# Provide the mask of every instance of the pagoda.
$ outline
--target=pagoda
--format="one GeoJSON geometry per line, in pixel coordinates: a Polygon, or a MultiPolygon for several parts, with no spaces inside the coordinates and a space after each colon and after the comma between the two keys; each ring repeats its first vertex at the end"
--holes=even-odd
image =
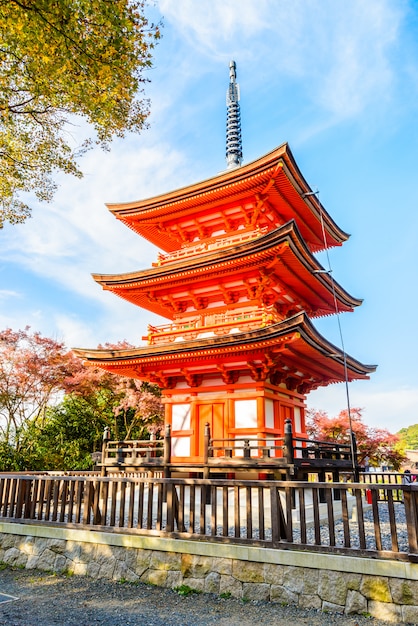
{"type": "Polygon", "coordinates": [[[304,437],[306,397],[311,390],[334,383],[368,378],[375,366],[361,364],[321,336],[310,321],[314,318],[352,310],[362,302],[347,293],[318,262],[313,253],[344,243],[348,237],[334,222],[304,179],[286,143],[254,162],[242,165],[239,95],[235,63],[231,61],[227,105],[227,169],[213,178],[142,201],[107,205],[115,217],[161,250],[151,268],[117,275],[93,275],[95,281],[105,289],[134,304],[166,318],[167,323],[161,326],[149,326],[145,345],[134,349],[112,350],[79,349],[74,352],[93,365],[114,373],[156,383],[161,387],[165,410],[165,422],[171,426],[173,461],[201,463],[204,452],[204,426],[209,423],[212,439],[224,440],[246,437],[274,442],[283,435],[285,420],[291,419],[294,435],[304,437]]]}

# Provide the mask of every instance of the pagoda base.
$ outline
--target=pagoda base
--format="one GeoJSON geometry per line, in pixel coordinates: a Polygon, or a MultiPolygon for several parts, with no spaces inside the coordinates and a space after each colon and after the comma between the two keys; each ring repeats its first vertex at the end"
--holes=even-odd
{"type": "Polygon", "coordinates": [[[282,453],[285,420],[290,419],[295,437],[306,437],[305,426],[305,415],[306,399],[304,395],[288,390],[285,385],[276,386],[266,382],[256,382],[252,381],[247,384],[213,384],[209,387],[204,384],[197,388],[181,387],[162,390],[163,402],[165,406],[165,423],[171,427],[172,445],[172,462],[203,463],[205,459],[205,436],[210,432],[212,456],[239,457],[261,457],[263,453],[262,445],[263,439],[270,449],[269,453],[281,458],[282,453]]]}

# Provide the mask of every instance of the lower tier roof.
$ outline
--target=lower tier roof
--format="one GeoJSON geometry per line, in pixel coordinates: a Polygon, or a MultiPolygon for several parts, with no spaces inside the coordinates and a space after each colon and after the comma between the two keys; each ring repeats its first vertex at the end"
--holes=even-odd
{"type": "Polygon", "coordinates": [[[239,383],[240,378],[251,377],[255,382],[268,381],[274,385],[286,384],[286,388],[304,394],[318,387],[347,380],[366,379],[376,370],[376,365],[365,365],[346,354],[325,339],[313,326],[306,314],[302,312],[281,322],[252,331],[187,341],[145,346],[126,350],[92,349],[74,349],[75,354],[92,365],[120,375],[158,383],[163,388],[174,388],[178,385],[195,388],[221,378],[224,384],[239,383]]]}

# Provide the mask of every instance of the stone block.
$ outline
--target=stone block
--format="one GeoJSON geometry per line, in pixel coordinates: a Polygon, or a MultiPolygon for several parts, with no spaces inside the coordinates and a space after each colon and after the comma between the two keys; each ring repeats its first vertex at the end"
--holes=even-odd
{"type": "Polygon", "coordinates": [[[293,593],[298,594],[303,592],[304,586],[304,569],[299,567],[291,567],[293,566],[285,568],[283,580],[283,585],[293,593]]]}
{"type": "Polygon", "coordinates": [[[168,552],[156,551],[151,554],[150,564],[149,567],[155,570],[163,570],[167,571],[172,570],[180,570],[181,566],[182,559],[182,555],[176,553],[168,552]]]}
{"type": "Polygon", "coordinates": [[[322,612],[327,613],[334,613],[343,614],[345,609],[345,607],[341,605],[326,601],[322,603],[322,612]]]}
{"type": "Polygon", "coordinates": [[[48,539],[44,538],[40,538],[36,537],[34,540],[33,547],[33,554],[35,554],[39,555],[43,553],[48,546],[48,539]]]}
{"type": "Polygon", "coordinates": [[[280,603],[284,605],[298,605],[299,601],[299,595],[286,587],[281,585],[270,585],[270,599],[272,602],[276,602],[280,603]]]}
{"type": "Polygon", "coordinates": [[[174,589],[180,587],[183,583],[184,585],[183,577],[180,571],[176,571],[172,570],[174,571],[168,571],[167,573],[167,577],[165,583],[165,587],[170,589],[174,589]]]}
{"type": "Polygon", "coordinates": [[[88,565],[87,563],[79,562],[75,563],[72,570],[74,574],[75,575],[79,576],[83,576],[87,575],[88,565]]]}
{"type": "Polygon", "coordinates": [[[136,563],[134,569],[137,574],[141,577],[144,572],[149,569],[150,565],[152,551],[140,549],[136,551],[136,563]]]}
{"type": "Polygon", "coordinates": [[[308,609],[315,609],[319,610],[322,606],[322,602],[321,598],[317,595],[313,594],[301,594],[299,597],[299,602],[298,604],[299,608],[308,609]]]}
{"type": "Polygon", "coordinates": [[[220,594],[231,594],[232,597],[238,598],[242,598],[242,583],[234,578],[233,576],[221,575],[219,591],[220,594]]]}
{"type": "Polygon", "coordinates": [[[386,603],[392,602],[392,597],[388,579],[387,577],[370,576],[366,575],[362,577],[360,588],[360,592],[369,600],[386,603]]]}
{"type": "Polygon", "coordinates": [[[199,556],[200,555],[183,554],[181,557],[181,561],[180,568],[184,578],[194,577],[195,578],[205,578],[209,573],[213,571],[213,562],[215,560],[211,557],[199,556]]]}
{"type": "Polygon", "coordinates": [[[207,593],[219,594],[220,587],[220,583],[221,575],[217,572],[210,572],[205,578],[204,587],[204,591],[207,593]]]}
{"type": "Polygon", "coordinates": [[[116,561],[114,558],[110,557],[105,562],[99,563],[100,567],[99,574],[98,578],[113,579],[113,573],[116,565],[116,561]]]}
{"type": "Polygon", "coordinates": [[[212,571],[220,574],[227,575],[232,575],[232,560],[224,558],[217,558],[213,559],[212,566],[212,571]]]}
{"type": "Polygon", "coordinates": [[[203,578],[186,578],[188,579],[183,579],[183,584],[188,586],[191,589],[197,592],[204,592],[205,588],[205,579],[203,578]]]}
{"type": "Polygon", "coordinates": [[[86,575],[90,577],[95,579],[99,578],[100,567],[101,567],[97,562],[93,561],[87,564],[87,566],[86,575]]]}
{"type": "Polygon", "coordinates": [[[149,584],[162,587],[166,586],[168,572],[163,570],[148,570],[140,577],[140,581],[149,584]]]}
{"type": "Polygon", "coordinates": [[[29,555],[27,559],[26,568],[27,569],[37,569],[38,567],[39,555],[29,555]]]}
{"type": "Polygon", "coordinates": [[[114,571],[112,576],[113,580],[120,581],[135,582],[139,581],[139,577],[137,573],[127,567],[126,563],[123,561],[116,561],[114,571]]]}
{"type": "Polygon", "coordinates": [[[318,583],[318,593],[324,602],[337,605],[345,606],[347,593],[347,579],[343,573],[331,571],[321,571],[318,583]]]}
{"type": "Polygon", "coordinates": [[[77,562],[81,560],[80,557],[82,552],[82,548],[80,543],[73,541],[67,541],[66,543],[65,556],[70,560],[74,562],[77,562]]]}
{"type": "Polygon", "coordinates": [[[34,538],[32,537],[26,537],[21,539],[23,540],[20,542],[19,547],[20,551],[28,555],[31,555],[35,553],[34,550],[34,538]]]}
{"type": "Polygon", "coordinates": [[[239,560],[233,560],[232,569],[232,576],[241,582],[262,583],[264,582],[264,564],[262,563],[241,561],[239,560]]]}
{"type": "Polygon", "coordinates": [[[402,612],[403,620],[405,623],[412,624],[418,624],[418,606],[414,605],[416,606],[406,606],[402,607],[402,612]]]}
{"type": "Polygon", "coordinates": [[[318,592],[319,582],[319,570],[305,569],[303,572],[303,595],[317,596],[318,592]]]}
{"type": "Polygon", "coordinates": [[[5,553],[3,559],[4,563],[15,567],[26,566],[28,559],[28,555],[21,552],[18,548],[14,547],[10,547],[5,553]]]}
{"type": "Polygon", "coordinates": [[[414,605],[418,599],[418,581],[414,581],[401,579],[389,579],[389,583],[392,599],[394,603],[404,605],[414,605]]]}
{"type": "Polygon", "coordinates": [[[2,549],[6,551],[16,545],[16,541],[20,539],[20,537],[16,537],[15,535],[5,534],[4,533],[1,537],[1,545],[2,549]]]}
{"type": "Polygon", "coordinates": [[[66,544],[65,540],[53,538],[47,540],[47,547],[52,551],[58,554],[64,554],[66,548],[66,544]]]}
{"type": "Polygon", "coordinates": [[[368,613],[373,617],[387,622],[399,624],[402,622],[402,608],[399,606],[392,603],[382,602],[372,600],[368,602],[368,613]]]}
{"type": "Polygon", "coordinates": [[[361,614],[367,612],[367,601],[365,597],[359,592],[355,590],[348,590],[347,593],[345,612],[347,615],[354,614],[361,614]]]}
{"type": "Polygon", "coordinates": [[[46,571],[54,571],[54,565],[56,557],[55,553],[48,549],[46,549],[38,556],[38,563],[37,568],[46,571]]]}
{"type": "Polygon", "coordinates": [[[270,585],[265,583],[243,583],[242,590],[242,595],[243,599],[254,601],[268,601],[270,598],[270,585]]]}
{"type": "Polygon", "coordinates": [[[283,566],[274,564],[264,564],[264,579],[266,583],[276,585],[283,585],[284,573],[285,568],[283,566]]]}
{"type": "Polygon", "coordinates": [[[67,559],[62,554],[58,554],[55,559],[53,568],[53,572],[60,573],[66,570],[67,559]]]}

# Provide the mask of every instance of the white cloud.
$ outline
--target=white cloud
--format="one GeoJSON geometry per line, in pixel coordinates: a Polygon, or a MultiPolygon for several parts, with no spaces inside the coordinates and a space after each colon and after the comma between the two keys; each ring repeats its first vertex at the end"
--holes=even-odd
{"type": "Polygon", "coordinates": [[[0,289],[0,300],[6,300],[10,298],[20,298],[21,294],[17,292],[12,290],[0,289]]]}
{"type": "Polygon", "coordinates": [[[353,0],[344,4],[333,0],[261,0],[256,3],[252,0],[201,0],[197,3],[192,0],[160,0],[160,7],[168,22],[181,32],[195,52],[193,63],[197,66],[201,54],[225,60],[239,52],[238,61],[244,64],[252,79],[258,75],[262,79],[267,76],[271,88],[272,67],[279,85],[282,75],[297,78],[308,99],[338,120],[358,114],[368,105],[386,96],[393,79],[390,56],[391,49],[397,42],[406,7],[404,3],[395,4],[389,0],[353,0]]]}

